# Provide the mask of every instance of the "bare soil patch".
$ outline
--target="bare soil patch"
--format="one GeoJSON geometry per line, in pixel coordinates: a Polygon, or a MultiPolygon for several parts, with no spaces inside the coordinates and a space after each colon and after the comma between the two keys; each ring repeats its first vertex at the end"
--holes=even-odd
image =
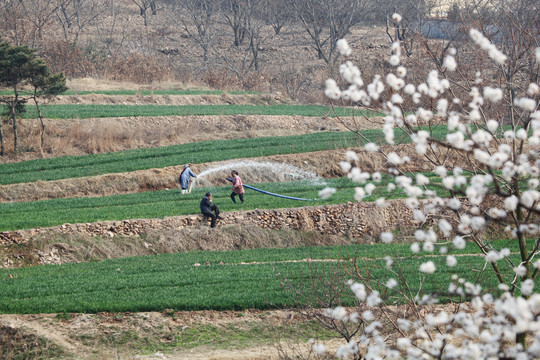
{"type": "Polygon", "coordinates": [[[233,95],[226,93],[219,95],[142,95],[142,93],[134,95],[116,95],[112,96],[103,94],[65,95],[56,97],[48,101],[48,104],[81,104],[88,105],[92,104],[99,105],[272,105],[290,102],[278,95],[238,94],[233,95]]]}
{"type": "Polygon", "coordinates": [[[273,311],[221,311],[177,312],[170,310],[159,312],[79,314],[0,315],[0,346],[3,355],[22,355],[26,358],[36,358],[40,355],[45,358],[108,359],[125,358],[136,359],[279,359],[276,344],[280,342],[280,331],[291,333],[306,323],[306,319],[295,317],[291,312],[279,310],[273,311]],[[235,340],[235,335],[248,333],[254,331],[253,335],[242,340],[235,340]],[[21,343],[31,346],[32,350],[21,348],[21,343]],[[224,339],[235,344],[229,345],[223,343],[224,339]],[[223,338],[218,337],[221,331],[223,338]],[[208,339],[212,335],[214,339],[208,339]]]}

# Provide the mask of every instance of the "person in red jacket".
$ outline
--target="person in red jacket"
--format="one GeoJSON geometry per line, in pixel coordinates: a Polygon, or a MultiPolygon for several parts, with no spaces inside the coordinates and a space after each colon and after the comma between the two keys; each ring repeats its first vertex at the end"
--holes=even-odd
{"type": "Polygon", "coordinates": [[[241,178],[238,176],[238,172],[234,169],[231,173],[232,177],[232,184],[233,182],[232,192],[230,196],[232,200],[235,205],[237,203],[236,199],[236,195],[238,195],[241,202],[242,203],[244,203],[244,189],[241,178]]]}

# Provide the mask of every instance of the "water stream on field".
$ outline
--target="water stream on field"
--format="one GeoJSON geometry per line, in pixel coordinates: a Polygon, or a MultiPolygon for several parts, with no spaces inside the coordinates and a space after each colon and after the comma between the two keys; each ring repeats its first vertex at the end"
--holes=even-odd
{"type": "Polygon", "coordinates": [[[195,187],[207,187],[231,184],[225,178],[231,178],[231,171],[236,170],[244,183],[248,184],[264,182],[282,182],[308,180],[315,186],[324,186],[326,183],[323,178],[316,174],[299,168],[289,164],[265,161],[263,162],[249,160],[247,161],[241,161],[227,162],[207,169],[198,174],[195,187]]]}

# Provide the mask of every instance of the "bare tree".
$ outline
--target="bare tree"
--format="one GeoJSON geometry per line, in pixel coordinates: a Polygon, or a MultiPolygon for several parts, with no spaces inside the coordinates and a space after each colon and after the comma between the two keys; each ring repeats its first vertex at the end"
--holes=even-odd
{"type": "Polygon", "coordinates": [[[286,0],[264,0],[261,9],[267,25],[271,25],[274,30],[275,35],[279,35],[279,34],[283,27],[291,21],[292,17],[290,13],[287,9],[286,0]]]}
{"type": "Polygon", "coordinates": [[[246,33],[246,11],[245,0],[225,0],[223,4],[224,10],[223,15],[227,24],[230,26],[233,31],[234,37],[234,45],[239,46],[243,43],[246,33]]]}
{"type": "Polygon", "coordinates": [[[34,47],[36,40],[41,40],[46,26],[50,24],[55,13],[58,9],[58,4],[56,0],[20,0],[21,3],[24,10],[24,15],[29,22],[34,26],[32,39],[29,45],[34,47]]]}
{"type": "Polygon", "coordinates": [[[84,29],[86,27],[100,17],[107,9],[105,0],[60,0],[58,4],[58,11],[55,13],[57,20],[61,26],[63,31],[65,40],[71,40],[75,45],[78,41],[79,36],[84,29]]]}
{"type": "Polygon", "coordinates": [[[245,0],[245,27],[249,42],[248,48],[252,58],[248,67],[248,69],[253,67],[257,72],[259,69],[259,52],[263,38],[262,30],[265,24],[264,18],[259,17],[260,12],[265,5],[263,0],[245,0]]]}
{"type": "Polygon", "coordinates": [[[188,35],[203,51],[203,60],[206,65],[209,57],[209,52],[214,43],[214,39],[218,31],[216,28],[217,22],[217,18],[220,14],[221,0],[188,0],[179,2],[174,0],[167,0],[165,4],[168,16],[174,21],[182,26],[184,33],[188,35]]]}
{"type": "Polygon", "coordinates": [[[335,54],[337,40],[345,37],[353,26],[358,24],[375,10],[375,0],[287,0],[290,10],[295,16],[309,36],[311,40],[311,46],[317,53],[318,58],[323,60],[327,63],[331,62],[335,54]]]}
{"type": "Polygon", "coordinates": [[[107,52],[108,56],[112,57],[116,55],[119,49],[123,47],[127,37],[127,30],[126,23],[121,21],[118,16],[116,11],[118,4],[114,4],[114,0],[110,3],[111,8],[110,9],[112,16],[112,21],[108,24],[97,22],[97,26],[96,28],[98,35],[98,37],[104,46],[107,52]]]}
{"type": "Polygon", "coordinates": [[[148,22],[148,20],[147,13],[149,9],[152,15],[156,15],[157,13],[157,9],[156,0],[130,0],[139,7],[140,15],[144,20],[144,26],[147,26],[148,22]]]}
{"type": "Polygon", "coordinates": [[[3,37],[15,45],[21,45],[25,44],[30,36],[33,26],[29,23],[24,15],[24,10],[22,2],[18,0],[0,0],[0,27],[3,37]]]}

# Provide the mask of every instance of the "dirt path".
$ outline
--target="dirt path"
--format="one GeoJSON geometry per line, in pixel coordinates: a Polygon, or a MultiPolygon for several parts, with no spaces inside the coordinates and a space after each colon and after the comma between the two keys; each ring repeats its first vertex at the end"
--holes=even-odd
{"type": "Polygon", "coordinates": [[[41,325],[40,321],[36,315],[0,315],[0,324],[14,328],[23,329],[29,331],[37,336],[50,341],[61,347],[70,353],[81,354],[89,351],[83,345],[79,343],[59,332],[49,327],[47,328],[41,325]]]}
{"type": "Polygon", "coordinates": [[[33,335],[59,346],[67,353],[76,359],[140,359],[151,360],[156,359],[231,360],[235,359],[246,360],[279,359],[277,346],[281,343],[279,329],[293,329],[298,325],[303,323],[305,319],[295,319],[292,313],[283,310],[267,311],[249,311],[208,311],[165,313],[155,312],[116,314],[107,313],[93,314],[69,314],[61,319],[55,314],[25,315],[0,315],[0,327],[5,326],[33,335]],[[236,333],[249,333],[252,328],[254,335],[239,342],[236,333]],[[199,340],[184,333],[200,328],[208,330],[196,334],[199,340]],[[272,339],[264,338],[256,332],[263,325],[271,329],[263,335],[272,339]],[[219,333],[223,329],[224,337],[231,336],[232,347],[226,343],[219,333]],[[76,339],[83,339],[84,344],[76,339]],[[171,346],[171,341],[177,345],[171,346]]]}

